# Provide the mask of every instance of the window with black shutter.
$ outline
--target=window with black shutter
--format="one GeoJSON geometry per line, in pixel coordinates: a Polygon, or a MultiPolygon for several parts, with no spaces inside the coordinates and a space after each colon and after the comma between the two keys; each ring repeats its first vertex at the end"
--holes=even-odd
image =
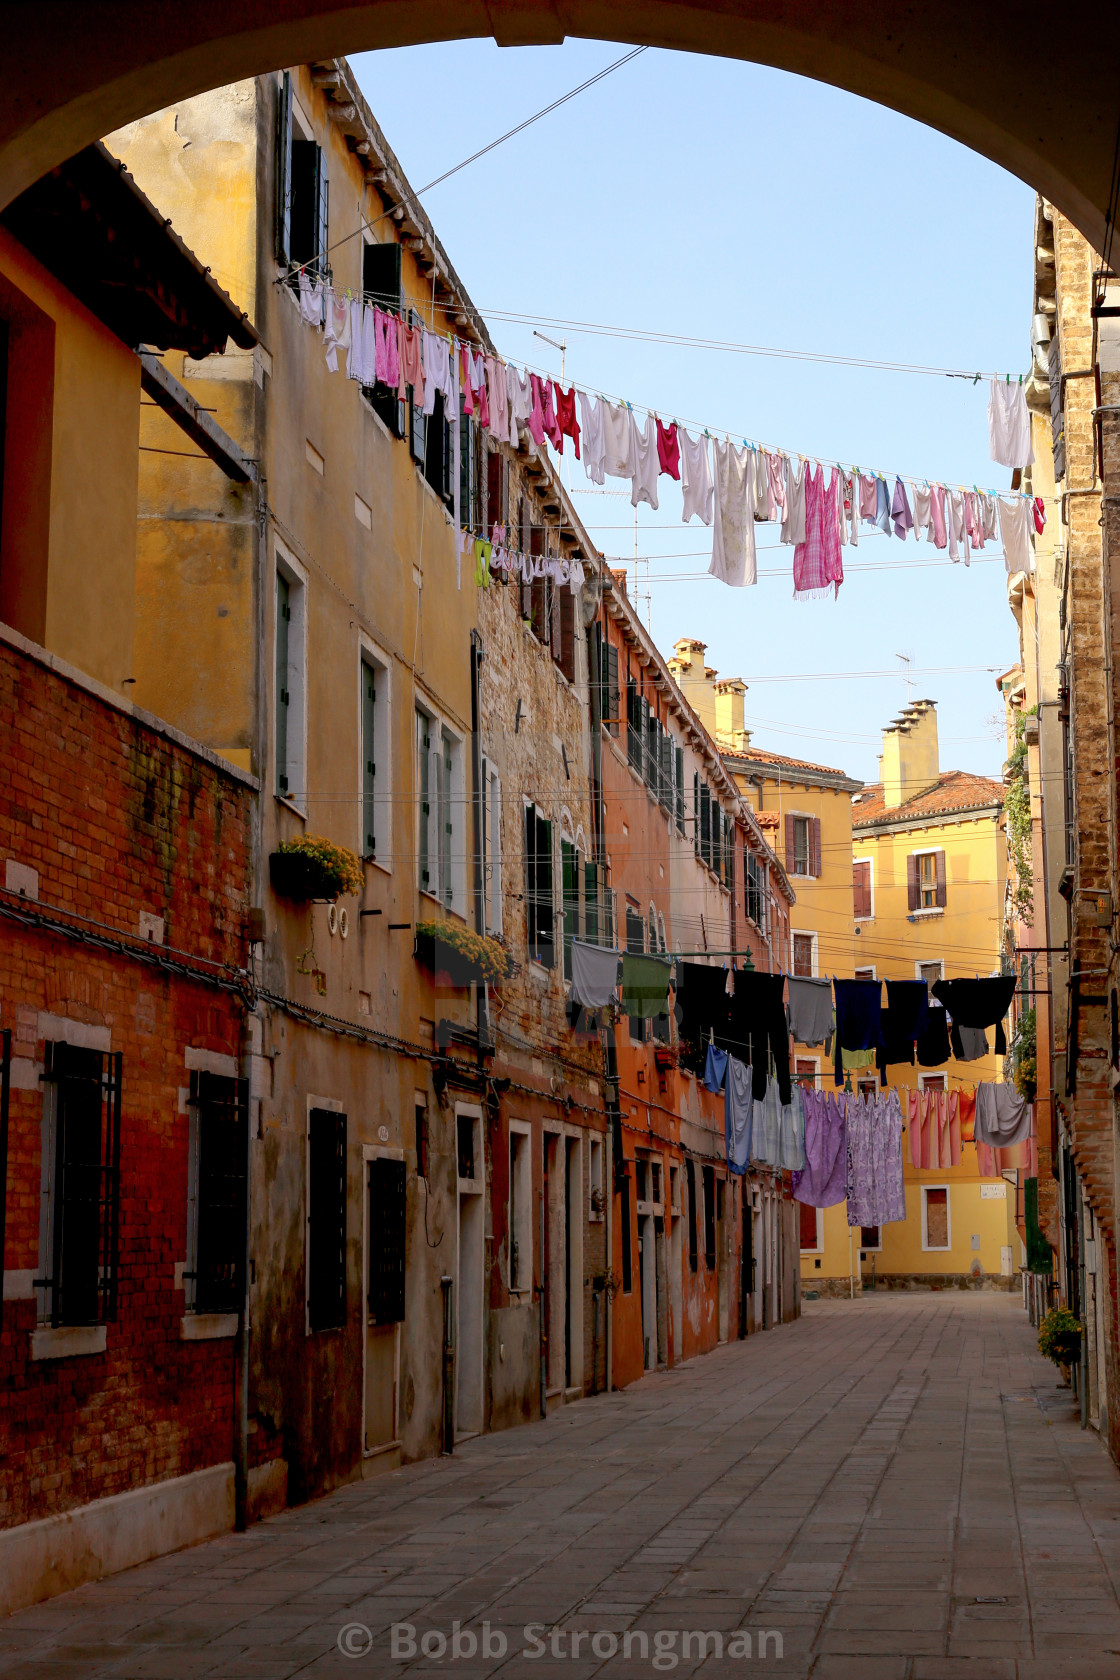
{"type": "Polygon", "coordinates": [[[410,453],[421,470],[425,470],[427,457],[428,416],[424,415],[420,406],[415,400],[410,387],[407,405],[407,416],[410,453]]]}
{"type": "Polygon", "coordinates": [[[698,1266],[698,1238],[695,1171],[692,1159],[686,1159],[687,1218],[688,1222],[688,1257],[690,1270],[696,1273],[698,1266]]]}
{"type": "Polygon", "coordinates": [[[600,720],[604,728],[617,738],[619,730],[620,697],[618,649],[610,644],[602,628],[595,626],[598,654],[597,678],[599,685],[600,720]]]}
{"type": "MultiPolygon", "coordinates": [[[[628,903],[625,912],[626,946],[627,952],[638,954],[645,952],[645,922],[640,910],[628,903]]],[[[631,1042],[645,1042],[648,1036],[646,1019],[639,1016],[628,1016],[628,1023],[631,1042]]]]}
{"type": "Polygon", "coordinates": [[[288,763],[288,727],[290,708],[290,659],[291,587],[287,578],[278,570],[276,581],[275,681],[276,693],[276,716],[275,720],[277,791],[285,795],[289,790],[288,763]]]}
{"type": "Polygon", "coordinates": [[[535,806],[527,805],[525,811],[526,899],[527,939],[530,959],[550,968],[554,962],[554,915],[553,904],[551,822],[540,814],[535,806]]]}
{"type": "Polygon", "coordinates": [[[701,782],[699,790],[699,808],[700,854],[703,862],[710,867],[712,862],[712,846],[711,795],[707,782],[701,782]]]}
{"type": "Polygon", "coordinates": [[[557,661],[560,669],[569,682],[574,683],[576,678],[575,659],[576,635],[576,598],[567,587],[559,587],[555,595],[559,634],[559,655],[557,661]]]}
{"type": "Polygon", "coordinates": [[[376,1325],[390,1325],[405,1319],[405,1231],[406,1225],[405,1166],[403,1161],[389,1158],[378,1158],[368,1162],[368,1283],[367,1300],[369,1320],[376,1325]]]}
{"type": "Polygon", "coordinates": [[[584,866],[584,937],[588,943],[597,944],[599,940],[598,866],[595,862],[587,861],[584,866]]]}
{"type": "MultiPolygon", "coordinates": [[[[401,262],[401,246],[396,240],[383,243],[366,243],[363,249],[363,291],[366,302],[382,309],[400,313],[402,297],[401,262]]],[[[407,405],[395,390],[380,384],[363,389],[375,411],[396,438],[404,437],[407,420],[407,405]]]]}
{"type": "Polygon", "coordinates": [[[716,1263],[716,1201],[714,1168],[705,1165],[702,1170],[703,1178],[704,1211],[705,1263],[709,1271],[714,1271],[716,1263]]]}
{"type": "Polygon", "coordinates": [[[373,857],[376,853],[376,706],[377,680],[375,668],[366,660],[361,661],[362,716],[362,835],[363,855],[373,857]]]}
{"type": "Polygon", "coordinates": [[[189,1265],[185,1275],[188,1308],[197,1312],[230,1312],[243,1310],[245,1293],[245,1263],[247,1239],[248,1081],[195,1070],[191,1075],[190,1098],[192,1113],[192,1175],[194,1184],[193,1235],[190,1241],[189,1265]]]}
{"type": "Polygon", "coordinates": [[[345,1322],[346,1176],[347,1115],[329,1110],[311,1109],[308,1122],[308,1189],[307,1296],[309,1328],[313,1331],[342,1327],[345,1322]]]}
{"type": "Polygon", "coordinates": [[[659,726],[656,717],[651,714],[650,701],[643,696],[640,703],[641,709],[641,736],[644,748],[644,757],[642,772],[646,787],[656,794],[656,780],[658,757],[656,737],[659,726]]]}
{"type": "Polygon", "coordinates": [[[642,728],[642,705],[635,680],[628,677],[627,684],[628,763],[640,776],[642,772],[644,751],[642,728]]]}
{"type": "Polygon", "coordinates": [[[276,253],[278,262],[286,268],[291,262],[291,164],[292,134],[292,98],[290,72],[284,70],[279,89],[277,136],[276,179],[276,253]]]}
{"type": "Polygon", "coordinates": [[[633,1279],[632,1254],[632,1233],[631,1226],[632,1214],[629,1176],[622,1178],[619,1184],[622,1275],[622,1293],[627,1294],[632,1293],[633,1279]]]}
{"type": "Polygon", "coordinates": [[[562,893],[564,919],[563,930],[563,973],[566,980],[572,980],[572,939],[583,937],[580,925],[580,855],[574,844],[561,839],[562,893]]]}
{"type": "Polygon", "coordinates": [[[290,145],[290,209],[289,214],[290,264],[305,268],[329,280],[331,275],[328,256],[329,242],[329,184],[324,153],[316,141],[292,137],[290,145]]]}
{"type": "Polygon", "coordinates": [[[674,799],[676,827],[683,837],[686,833],[684,774],[684,755],[682,746],[676,744],[673,749],[675,761],[674,774],[674,799]]]}
{"type": "Polygon", "coordinates": [[[93,1324],[117,1319],[120,1145],[121,1056],[48,1041],[43,1076],[52,1096],[49,1117],[50,1143],[43,1162],[48,1171],[46,1266],[50,1273],[35,1281],[45,1293],[47,1319],[54,1326],[93,1324]]]}

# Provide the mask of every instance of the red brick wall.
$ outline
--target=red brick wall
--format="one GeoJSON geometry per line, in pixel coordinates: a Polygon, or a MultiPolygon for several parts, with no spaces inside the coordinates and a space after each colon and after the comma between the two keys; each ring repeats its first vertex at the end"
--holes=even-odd
{"type": "MultiPolygon", "coordinates": [[[[78,943],[61,930],[83,917],[135,946],[140,911],[164,917],[166,953],[244,964],[252,788],[19,649],[0,642],[0,870],[8,858],[38,870],[40,928],[0,918],[0,1024],[13,1030],[13,1057],[42,1065],[41,1011],[108,1030],[112,1049],[123,1053],[118,1317],[107,1329],[107,1352],[43,1363],[29,1358],[36,1301],[7,1300],[0,1335],[0,1528],[112,1494],[232,1458],[234,1446],[234,1343],[228,1341],[182,1343],[183,1290],[175,1288],[175,1268],[186,1256],[187,1115],[180,1112],[187,1046],[239,1054],[242,1012],[239,999],[204,982],[149,966],[127,952],[78,943]]],[[[11,1091],[5,1269],[37,1274],[42,1094],[39,1087],[11,1091]]],[[[0,906],[12,907],[12,894],[0,891],[0,906]]]]}

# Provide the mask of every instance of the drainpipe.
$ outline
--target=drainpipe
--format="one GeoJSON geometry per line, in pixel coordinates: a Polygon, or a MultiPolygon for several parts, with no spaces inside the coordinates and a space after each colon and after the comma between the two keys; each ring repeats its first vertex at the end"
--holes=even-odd
{"type": "Polygon", "coordinates": [[[453,1455],[454,1445],[454,1350],[452,1308],[453,1278],[444,1274],[439,1280],[443,1296],[443,1434],[442,1456],[453,1455]]]}
{"type": "Polygon", "coordinates": [[[1083,1326],[1080,1342],[1079,1379],[1080,1419],[1082,1430],[1088,1427],[1088,1367],[1087,1302],[1087,1277],[1085,1263],[1084,1213],[1084,1201],[1078,1174],[1077,1182],[1077,1227],[1080,1318],[1083,1326]]]}
{"type": "MultiPolygon", "coordinates": [[[[476,930],[483,937],[486,932],[484,893],[484,810],[485,790],[482,783],[482,763],[480,729],[480,669],[485,656],[480,635],[476,629],[472,629],[470,666],[472,765],[472,801],[474,809],[473,884],[476,930]]],[[[479,1062],[482,1058],[483,1044],[489,1039],[488,985],[482,981],[476,988],[476,1022],[479,1062]]]]}

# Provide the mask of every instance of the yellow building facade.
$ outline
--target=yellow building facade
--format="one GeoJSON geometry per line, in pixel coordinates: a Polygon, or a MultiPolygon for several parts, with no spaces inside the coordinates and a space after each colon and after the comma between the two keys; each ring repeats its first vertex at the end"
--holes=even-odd
{"type": "MultiPolygon", "coordinates": [[[[884,731],[880,781],[861,792],[852,807],[852,884],[857,954],[851,971],[857,978],[891,980],[978,978],[999,972],[1006,866],[1002,784],[967,772],[940,771],[935,704],[925,699],[910,706],[884,731]]],[[[1009,1286],[1020,1259],[1013,1184],[1001,1177],[982,1177],[975,1145],[964,1141],[960,1164],[946,1169],[917,1169],[911,1164],[909,1129],[902,1136],[908,1218],[877,1230],[849,1230],[844,1206],[807,1214],[802,1235],[802,1280],[805,1291],[841,1295],[884,1280],[891,1286],[1009,1286]]],[[[988,1029],[989,1054],[974,1061],[947,1060],[935,1066],[893,1064],[887,1071],[891,1090],[936,1089],[972,1094],[977,1084],[1002,1079],[1002,1059],[994,1054],[994,1030],[988,1029]]],[[[874,1068],[851,1074],[852,1090],[879,1091],[879,1076],[874,1068]]]]}

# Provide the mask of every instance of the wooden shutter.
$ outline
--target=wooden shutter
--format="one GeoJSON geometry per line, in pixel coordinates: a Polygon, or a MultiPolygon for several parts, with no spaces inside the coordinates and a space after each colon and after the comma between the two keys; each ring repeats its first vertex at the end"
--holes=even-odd
{"type": "Polygon", "coordinates": [[[50,1292],[52,1326],[110,1322],[116,1319],[119,1234],[121,1056],[48,1041],[43,1079],[55,1087],[55,1135],[50,1292]]]}
{"type": "Polygon", "coordinates": [[[376,811],[375,788],[376,763],[375,756],[376,726],[376,675],[373,667],[365,661],[361,662],[362,707],[363,802],[362,811],[362,850],[365,855],[372,856],[376,853],[375,825],[376,811]]]}
{"type": "Polygon", "coordinates": [[[555,962],[551,822],[537,814],[535,820],[536,827],[535,864],[537,907],[537,925],[540,960],[547,967],[552,967],[555,962]]]}
{"type": "Polygon", "coordinates": [[[276,173],[276,253],[278,262],[286,268],[291,262],[291,192],[292,98],[290,72],[284,71],[279,91],[278,110],[276,173]]]}
{"type": "Polygon", "coordinates": [[[276,585],[275,672],[276,702],[276,784],[278,792],[285,794],[289,792],[288,765],[288,725],[290,704],[289,679],[289,635],[291,614],[289,581],[278,571],[276,585]]]}
{"type": "Polygon", "coordinates": [[[712,858],[711,827],[711,796],[708,784],[704,781],[700,786],[700,854],[704,863],[710,867],[712,858]]]}
{"type": "Polygon", "coordinates": [[[320,275],[329,280],[331,274],[329,255],[329,177],[326,165],[326,156],[322,149],[316,146],[316,204],[315,259],[320,275]]]}
{"type": "Polygon", "coordinates": [[[700,808],[701,804],[700,789],[700,778],[698,772],[694,772],[693,781],[693,820],[694,850],[696,855],[700,856],[700,808]]]}
{"type": "Polygon", "coordinates": [[[918,855],[912,853],[907,856],[907,893],[908,911],[913,912],[920,908],[920,884],[918,855]]]}
{"type": "Polygon", "coordinates": [[[504,455],[494,446],[487,446],[486,465],[487,502],[483,535],[489,538],[495,524],[500,526],[504,537],[508,516],[508,477],[504,455]]]}
{"type": "Polygon", "coordinates": [[[529,960],[533,961],[537,954],[538,939],[536,905],[537,890],[536,879],[536,815],[534,806],[527,804],[524,808],[525,886],[526,920],[526,934],[529,960]]]}
{"type": "Polygon", "coordinates": [[[716,1201],[714,1169],[709,1166],[702,1167],[704,1202],[705,1264],[710,1271],[715,1269],[716,1259],[716,1201]]]}
{"type": "Polygon", "coordinates": [[[370,1318],[377,1326],[396,1323],[405,1319],[405,1165],[403,1161],[378,1157],[368,1163],[368,1310],[370,1318]]]}
{"type": "Polygon", "coordinates": [[[584,864],[584,913],[585,937],[589,943],[598,944],[599,938],[598,867],[596,863],[589,861],[584,864]]]}
{"type": "Polygon", "coordinates": [[[935,887],[935,905],[940,908],[945,908],[947,900],[946,857],[944,850],[938,850],[935,854],[935,866],[936,870],[935,887]]]}
{"type": "Polygon", "coordinates": [[[639,721],[642,757],[641,772],[647,788],[654,788],[654,768],[656,761],[653,732],[656,726],[656,719],[651,717],[649,700],[643,695],[639,703],[639,721]]]}
{"type": "Polygon", "coordinates": [[[452,841],[453,835],[452,776],[451,743],[445,735],[436,751],[439,795],[438,806],[439,888],[442,901],[450,906],[453,900],[452,841]]]}
{"type": "Polygon", "coordinates": [[[675,807],[676,825],[682,837],[686,833],[684,791],[684,754],[682,745],[675,745],[675,807]]]}
{"type": "Polygon", "coordinates": [[[787,814],[784,820],[785,854],[785,867],[787,874],[792,875],[796,873],[796,818],[787,814]]]}
{"type": "Polygon", "coordinates": [[[642,770],[643,748],[641,702],[639,697],[636,683],[632,677],[627,678],[627,752],[629,765],[640,775],[642,770]]]}
{"type": "Polygon", "coordinates": [[[1056,480],[1064,478],[1066,469],[1066,457],[1064,427],[1064,407],[1061,368],[1060,341],[1055,331],[1048,348],[1048,367],[1052,432],[1053,471],[1056,480]]]}
{"type": "Polygon", "coordinates": [[[816,1251],[818,1244],[817,1226],[818,1212],[816,1207],[808,1203],[800,1202],[800,1250],[816,1251]]]}
{"type": "Polygon", "coordinates": [[[246,1206],[248,1162],[248,1081],[199,1071],[191,1073],[190,1100],[196,1111],[197,1139],[197,1178],[193,1301],[196,1312],[243,1311],[245,1290],[246,1206]]]}
{"type": "Polygon", "coordinates": [[[571,842],[561,840],[563,923],[563,972],[565,980],[572,980],[572,939],[580,936],[579,921],[579,858],[575,847],[571,842]]]}
{"type": "Polygon", "coordinates": [[[809,822],[809,875],[814,878],[820,878],[822,867],[821,824],[819,817],[810,817],[809,822]]]}
{"type": "Polygon", "coordinates": [[[695,1168],[692,1159],[686,1159],[687,1216],[688,1222],[688,1255],[690,1271],[696,1272],[698,1263],[698,1243],[695,1168]]]}
{"type": "Polygon", "coordinates": [[[867,860],[858,860],[853,863],[853,887],[854,915],[857,919],[869,917],[871,913],[871,863],[867,860]]]}
{"type": "Polygon", "coordinates": [[[430,726],[426,716],[417,713],[417,756],[420,787],[418,837],[419,879],[421,890],[432,891],[431,848],[431,801],[432,795],[430,726]]]}
{"type": "Polygon", "coordinates": [[[606,665],[606,673],[604,683],[606,691],[605,711],[604,716],[612,724],[611,733],[617,735],[620,710],[620,688],[618,648],[608,643],[603,648],[606,665]]]}
{"type": "Polygon", "coordinates": [[[713,792],[710,797],[711,867],[718,878],[722,875],[722,821],[723,813],[713,792]]]}
{"type": "Polygon", "coordinates": [[[309,1114],[308,1161],[308,1321],[312,1331],[341,1327],[345,1321],[346,1191],[346,1153],[347,1119],[345,1114],[313,1108],[309,1114]]]}

